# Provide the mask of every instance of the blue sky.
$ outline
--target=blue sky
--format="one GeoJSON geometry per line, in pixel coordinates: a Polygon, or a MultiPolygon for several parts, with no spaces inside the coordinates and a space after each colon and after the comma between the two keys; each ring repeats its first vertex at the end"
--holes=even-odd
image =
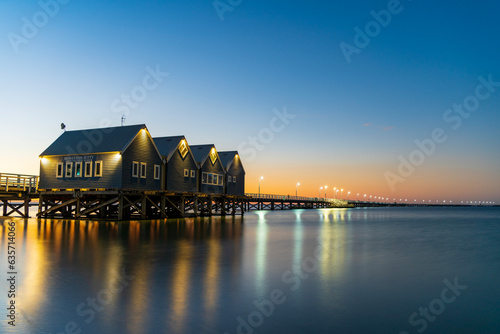
{"type": "MultiPolygon", "coordinates": [[[[24,17],[31,22],[44,5],[34,1],[0,1],[0,86],[3,92],[0,107],[4,130],[0,136],[2,143],[11,143],[1,151],[0,171],[37,174],[38,156],[61,132],[59,125],[62,121],[71,129],[98,127],[105,118],[119,126],[121,114],[112,107],[113,102],[142,84],[148,68],[170,73],[134,107],[130,108],[125,124],[146,123],[153,136],[185,134],[190,144],[215,143],[221,151],[245,146],[249,136],[256,136],[269,125],[275,108],[296,115],[254,158],[246,161],[248,191],[256,191],[257,177],[266,175],[265,193],[293,193],[295,182],[301,182],[303,195],[315,196],[320,185],[346,187],[354,192],[432,199],[500,201],[499,124],[500,89],[481,103],[478,109],[455,130],[442,120],[445,111],[474,93],[480,76],[500,81],[498,16],[500,5],[494,1],[470,3],[419,1],[401,1],[399,14],[391,14],[391,20],[348,64],[339,46],[342,42],[354,44],[355,26],[363,29],[373,18],[371,11],[379,12],[388,8],[388,1],[360,1],[329,3],[248,1],[244,0],[225,13],[222,22],[212,1],[99,1],[71,1],[58,5],[58,12],[38,28],[38,33],[15,51],[8,36],[23,36],[24,17]],[[400,156],[407,157],[416,149],[414,141],[425,139],[438,127],[444,128],[449,138],[410,175],[392,189],[387,182],[386,172],[396,173],[400,156]]],[[[54,0],[41,2],[53,9],[54,0]]]]}

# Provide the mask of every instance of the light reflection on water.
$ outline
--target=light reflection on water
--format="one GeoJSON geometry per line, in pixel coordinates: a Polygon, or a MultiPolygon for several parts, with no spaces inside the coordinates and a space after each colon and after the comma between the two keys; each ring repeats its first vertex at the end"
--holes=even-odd
{"type": "MultiPolygon", "coordinates": [[[[16,226],[17,268],[18,272],[17,325],[15,329],[1,321],[0,333],[60,333],[72,321],[85,333],[238,333],[239,317],[245,321],[257,309],[254,303],[269,299],[273,290],[281,290],[286,302],[275,306],[272,315],[263,317],[260,325],[250,329],[260,333],[333,333],[398,333],[403,330],[414,334],[418,328],[408,324],[409,315],[439,296],[444,279],[458,278],[470,288],[426,329],[426,333],[491,333],[500,332],[496,319],[500,318],[500,289],[497,283],[500,275],[500,209],[460,209],[391,208],[387,209],[329,209],[284,211],[280,212],[256,211],[243,217],[180,219],[164,221],[105,222],[62,220],[18,220],[16,226]],[[88,301],[105,301],[93,308],[88,301]],[[121,291],[112,292],[112,287],[122,287],[121,291]]],[[[1,267],[6,268],[7,224],[0,224],[1,267]]],[[[2,281],[2,291],[6,291],[6,283],[2,281]]]]}

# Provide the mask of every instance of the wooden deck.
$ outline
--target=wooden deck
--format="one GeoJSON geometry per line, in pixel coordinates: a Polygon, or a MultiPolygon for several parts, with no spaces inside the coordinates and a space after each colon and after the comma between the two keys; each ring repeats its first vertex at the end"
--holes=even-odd
{"type": "Polygon", "coordinates": [[[4,217],[17,215],[21,217],[29,217],[29,208],[31,200],[38,196],[37,190],[38,186],[38,176],[6,173],[0,173],[0,202],[2,206],[2,215],[4,217]]]}

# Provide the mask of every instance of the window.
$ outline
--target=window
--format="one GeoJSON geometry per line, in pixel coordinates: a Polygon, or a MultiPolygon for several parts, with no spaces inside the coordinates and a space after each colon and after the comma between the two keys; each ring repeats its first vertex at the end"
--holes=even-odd
{"type": "Polygon", "coordinates": [[[66,177],[72,177],[72,162],[67,162],[66,165],[66,177]]]}
{"type": "Polygon", "coordinates": [[[236,176],[233,176],[233,183],[236,183],[236,176]]]}
{"type": "Polygon", "coordinates": [[[210,159],[212,163],[212,165],[215,164],[215,163],[217,159],[217,154],[215,148],[212,148],[210,152],[210,159]]]}
{"type": "Polygon", "coordinates": [[[154,178],[155,180],[159,180],[160,178],[160,165],[154,165],[154,178]]]}
{"type": "Polygon", "coordinates": [[[92,177],[92,163],[91,161],[87,161],[86,163],[85,161],[85,167],[84,176],[87,177],[92,177]]]}
{"type": "Polygon", "coordinates": [[[146,174],[147,164],[141,162],[140,165],[140,177],[142,178],[146,178],[146,174]]]}
{"type": "Polygon", "coordinates": [[[195,178],[196,176],[196,171],[195,170],[191,170],[190,172],[191,174],[191,178],[195,178]]]}
{"type": "Polygon", "coordinates": [[[220,174],[204,173],[202,173],[202,182],[203,184],[218,185],[222,186],[223,184],[224,176],[220,174]]]}
{"type": "Polygon", "coordinates": [[[184,177],[189,177],[189,169],[184,169],[184,177]]]}
{"type": "Polygon", "coordinates": [[[180,153],[182,158],[184,159],[188,152],[188,148],[185,140],[182,140],[180,144],[179,145],[179,153],[180,153]]]}
{"type": "Polygon", "coordinates": [[[103,163],[102,161],[97,161],[95,162],[94,175],[96,177],[102,177],[102,173],[103,163]]]}
{"type": "Polygon", "coordinates": [[[57,163],[56,176],[58,178],[62,178],[63,176],[63,165],[65,164],[61,163],[57,163]]]}
{"type": "Polygon", "coordinates": [[[82,175],[82,162],[76,162],[75,165],[75,177],[81,177],[82,175]]]}
{"type": "Polygon", "coordinates": [[[138,178],[139,176],[139,162],[137,162],[133,161],[132,164],[132,177],[138,178]]]}
{"type": "Polygon", "coordinates": [[[232,178],[229,174],[228,177],[228,183],[231,182],[232,178]]]}

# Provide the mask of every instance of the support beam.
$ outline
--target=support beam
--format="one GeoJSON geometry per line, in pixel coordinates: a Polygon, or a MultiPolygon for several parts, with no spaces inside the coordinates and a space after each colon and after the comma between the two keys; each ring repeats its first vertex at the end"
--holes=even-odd
{"type": "Polygon", "coordinates": [[[76,202],[78,200],[74,198],[72,199],[71,199],[58,205],[56,205],[42,212],[40,212],[36,215],[39,217],[43,215],[46,215],[65,208],[69,205],[70,205],[76,202]]]}

